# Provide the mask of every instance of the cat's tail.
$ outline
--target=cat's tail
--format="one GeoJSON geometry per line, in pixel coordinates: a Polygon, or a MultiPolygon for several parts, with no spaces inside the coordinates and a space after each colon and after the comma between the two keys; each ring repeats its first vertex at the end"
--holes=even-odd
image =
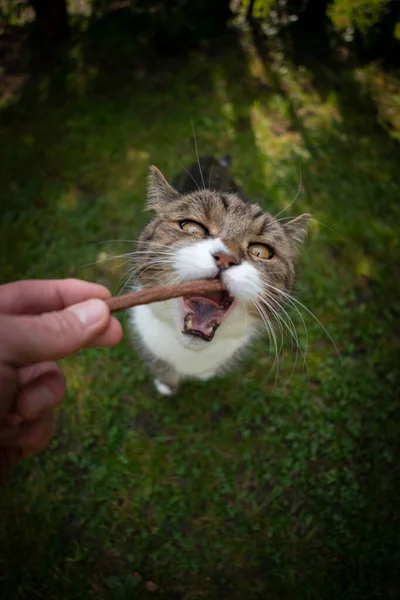
{"type": "Polygon", "coordinates": [[[221,167],[228,169],[231,165],[232,161],[232,157],[230,154],[226,154],[218,161],[221,167]]]}

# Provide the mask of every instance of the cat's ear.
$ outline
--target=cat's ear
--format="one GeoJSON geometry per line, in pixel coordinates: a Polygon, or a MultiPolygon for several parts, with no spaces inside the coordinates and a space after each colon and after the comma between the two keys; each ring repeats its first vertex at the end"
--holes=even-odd
{"type": "Polygon", "coordinates": [[[153,165],[149,169],[148,185],[147,200],[148,208],[156,211],[170,201],[178,196],[178,192],[171,186],[158,168],[153,165]]]}
{"type": "Polygon", "coordinates": [[[309,213],[305,213],[291,220],[284,223],[283,228],[286,234],[290,239],[294,245],[298,249],[303,242],[308,230],[308,225],[310,220],[312,216],[309,213]]]}

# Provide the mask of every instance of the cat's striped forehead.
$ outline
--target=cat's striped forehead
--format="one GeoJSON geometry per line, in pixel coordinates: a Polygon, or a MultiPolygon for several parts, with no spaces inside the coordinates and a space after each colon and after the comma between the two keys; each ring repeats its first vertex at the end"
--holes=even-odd
{"type": "Polygon", "coordinates": [[[261,236],[267,234],[280,237],[280,227],[271,215],[267,213],[257,204],[251,203],[243,200],[235,194],[209,190],[200,190],[174,198],[168,205],[168,218],[174,220],[190,219],[201,222],[212,234],[235,239],[251,236],[261,236]]]}
{"type": "Polygon", "coordinates": [[[141,236],[142,241],[149,243],[153,240],[168,246],[194,243],[182,230],[180,223],[187,220],[197,222],[213,237],[238,242],[245,251],[251,243],[258,242],[271,246],[276,259],[273,263],[279,263],[284,269],[293,271],[299,248],[305,236],[310,215],[306,213],[288,221],[279,222],[270,214],[266,212],[257,204],[251,203],[233,183],[229,180],[225,189],[201,189],[194,179],[195,189],[181,192],[171,186],[159,170],[154,166],[150,169],[147,205],[154,214],[154,218],[144,230],[141,236]]]}

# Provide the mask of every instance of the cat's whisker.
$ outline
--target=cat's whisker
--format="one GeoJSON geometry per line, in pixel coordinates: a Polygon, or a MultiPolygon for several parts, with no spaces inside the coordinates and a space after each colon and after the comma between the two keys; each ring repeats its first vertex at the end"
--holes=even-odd
{"type": "MultiPolygon", "coordinates": [[[[291,374],[292,375],[296,367],[298,359],[299,351],[302,357],[304,365],[310,379],[310,374],[306,360],[307,350],[307,343],[304,353],[300,344],[295,326],[290,316],[283,306],[271,295],[267,295],[269,300],[274,302],[278,307],[276,311],[273,309],[276,317],[280,319],[285,326],[290,336],[291,341],[293,346],[293,342],[294,342],[296,354],[294,363],[291,374]],[[287,323],[283,317],[279,313],[281,310],[287,318],[289,323],[287,323]]],[[[265,300],[262,296],[260,301],[265,302],[265,300]]],[[[308,336],[308,332],[305,326],[306,336],[308,336]]],[[[306,337],[306,341],[308,342],[308,337],[306,337]]],[[[304,326],[305,324],[303,319],[304,326]]],[[[269,305],[271,309],[272,307],[269,305]]]]}
{"type": "Polygon", "coordinates": [[[153,247],[157,245],[156,244],[152,245],[150,241],[148,246],[152,249],[151,250],[147,249],[139,250],[134,251],[134,253],[141,254],[145,254],[149,253],[153,254],[163,254],[174,255],[176,251],[175,249],[171,248],[171,246],[166,246],[160,244],[160,249],[153,247]]]}
{"type": "MultiPolygon", "coordinates": [[[[288,328],[290,333],[292,333],[285,320],[280,315],[277,310],[275,310],[267,299],[260,294],[258,299],[261,303],[265,305],[267,309],[271,312],[277,325],[279,326],[281,334],[281,344],[280,351],[282,350],[284,337],[285,337],[285,333],[282,324],[285,325],[286,331],[288,328]]],[[[269,300],[273,300],[270,296],[269,300]]]]}
{"type": "Polygon", "coordinates": [[[283,217],[279,219],[274,219],[278,222],[279,222],[292,219],[296,217],[294,216],[286,216],[288,217],[283,217]]]}
{"type": "Polygon", "coordinates": [[[332,344],[335,350],[339,357],[341,357],[341,354],[335,342],[331,336],[328,331],[318,318],[311,310],[298,300],[289,294],[270,284],[264,284],[279,293],[286,298],[288,302],[294,305],[293,303],[297,304],[307,312],[318,324],[322,329],[332,344]]]}
{"type": "Polygon", "coordinates": [[[132,258],[137,258],[141,259],[149,257],[155,257],[166,258],[164,257],[172,258],[175,256],[175,252],[167,252],[161,251],[154,250],[156,251],[149,251],[141,252],[137,253],[134,257],[133,255],[132,258]]]}
{"type": "Polygon", "coordinates": [[[138,246],[147,245],[160,247],[165,248],[170,248],[170,245],[153,240],[155,239],[145,240],[140,240],[140,239],[136,241],[136,243],[138,246]]]}
{"type": "Polygon", "coordinates": [[[131,253],[125,253],[125,254],[110,256],[112,257],[108,257],[88,263],[82,265],[81,264],[79,268],[84,268],[92,266],[113,260],[117,260],[122,258],[126,258],[127,259],[131,257],[131,253]]]}
{"type": "MultiPolygon", "coordinates": [[[[299,316],[303,326],[305,335],[304,352],[304,356],[302,349],[301,352],[303,356],[303,361],[305,366],[308,372],[308,366],[306,360],[307,355],[308,351],[309,340],[308,329],[305,321],[302,314],[301,313],[295,305],[291,304],[291,305],[296,311],[296,312],[299,316]]],[[[296,336],[298,340],[298,338],[297,331],[296,332],[296,336]]],[[[293,323],[293,327],[295,330],[295,327],[293,323]]],[[[290,318],[289,314],[287,313],[286,313],[289,317],[290,318]]],[[[299,347],[300,349],[300,345],[299,343],[299,347]]]]}
{"type": "MultiPolygon", "coordinates": [[[[170,273],[167,278],[167,279],[162,281],[162,285],[168,286],[172,286],[177,284],[180,283],[180,279],[177,276],[170,273]]],[[[139,284],[139,280],[137,277],[135,281],[133,284],[134,287],[134,284],[139,284]]],[[[155,286],[160,285],[160,281],[155,281],[154,284],[155,286]]]]}
{"type": "Polygon", "coordinates": [[[278,347],[275,333],[271,323],[267,316],[260,305],[256,300],[252,301],[258,311],[267,329],[271,345],[273,342],[275,353],[274,360],[270,370],[267,377],[268,379],[276,364],[275,382],[271,394],[276,388],[279,371],[279,362],[278,347]]]}
{"type": "Polygon", "coordinates": [[[130,281],[135,282],[133,281],[138,281],[139,274],[142,275],[150,268],[155,268],[159,265],[166,265],[164,264],[170,265],[172,261],[162,258],[157,258],[149,262],[146,262],[146,264],[137,266],[133,265],[132,269],[129,270],[124,279],[122,287],[119,291],[117,295],[121,294],[130,281]]]}
{"type": "Polygon", "coordinates": [[[169,246],[164,246],[153,244],[154,245],[148,244],[150,245],[146,248],[139,248],[136,250],[132,251],[131,255],[154,254],[173,254],[174,250],[169,246]]]}
{"type": "Polygon", "coordinates": [[[300,164],[299,167],[299,180],[298,189],[296,194],[292,201],[284,208],[275,215],[274,216],[275,219],[281,214],[287,210],[291,206],[292,206],[297,199],[299,195],[303,189],[302,180],[302,174],[300,164]]]}
{"type": "Polygon", "coordinates": [[[133,252],[136,253],[142,253],[146,254],[150,252],[151,253],[161,253],[165,252],[172,253],[173,251],[170,245],[152,242],[153,241],[145,242],[143,240],[133,252]],[[142,246],[148,246],[143,248],[142,246]]]}
{"type": "Polygon", "coordinates": [[[241,311],[244,316],[244,324],[246,330],[248,326],[248,312],[245,307],[241,307],[241,311]]]}
{"type": "Polygon", "coordinates": [[[123,293],[127,287],[131,280],[131,279],[130,275],[127,275],[127,276],[123,278],[122,284],[120,284],[120,286],[116,294],[116,296],[117,296],[123,293]]]}
{"type": "MultiPolygon", "coordinates": [[[[262,296],[260,296],[260,301],[267,305],[268,309],[273,313],[276,322],[279,322],[282,335],[282,339],[284,335],[282,323],[289,334],[289,338],[291,343],[291,357],[293,350],[293,345],[295,350],[295,358],[293,366],[289,377],[291,377],[293,374],[297,365],[299,350],[303,358],[303,361],[308,373],[308,367],[306,363],[305,358],[299,343],[297,333],[293,321],[283,307],[270,295],[267,295],[268,299],[274,302],[278,305],[278,310],[275,310],[267,300],[262,296]],[[283,312],[287,317],[289,321],[289,325],[285,320],[279,311],[283,311],[283,312]]],[[[282,343],[283,345],[283,338],[282,343]]]]}
{"type": "Polygon", "coordinates": [[[117,270],[125,268],[127,264],[131,263],[131,259],[127,259],[120,263],[111,267],[108,266],[107,268],[107,272],[109,272],[109,273],[117,270]]]}
{"type": "Polygon", "coordinates": [[[261,293],[259,297],[261,301],[267,303],[268,307],[272,310],[276,318],[279,318],[285,325],[289,329],[291,336],[293,336],[297,346],[299,346],[297,333],[293,322],[290,316],[282,305],[271,293],[267,293],[264,297],[261,293]],[[282,312],[288,318],[289,324],[284,320],[280,312],[282,312]],[[272,301],[278,307],[275,309],[270,305],[268,301],[272,301]]]}
{"type": "Polygon", "coordinates": [[[183,166],[184,171],[188,174],[196,186],[199,191],[201,190],[197,182],[193,176],[188,169],[184,167],[184,163],[181,161],[180,161],[183,166]]]}
{"type": "Polygon", "coordinates": [[[212,163],[210,171],[208,185],[208,189],[210,189],[212,174],[214,166],[214,163],[212,163]]]}
{"type": "Polygon", "coordinates": [[[141,276],[142,275],[148,270],[157,266],[158,265],[170,265],[171,261],[164,259],[159,258],[161,259],[155,259],[146,263],[145,265],[140,265],[132,270],[130,274],[133,278],[139,271],[141,276]]]}
{"type": "Polygon", "coordinates": [[[135,279],[134,274],[137,272],[138,268],[134,266],[120,279],[119,284],[119,288],[116,295],[120,295],[125,290],[129,283],[135,279]],[[121,282],[122,279],[122,284],[121,282]]]}
{"type": "MultiPolygon", "coordinates": [[[[335,230],[326,224],[318,220],[313,217],[312,216],[310,220],[317,224],[322,226],[329,230],[340,239],[345,240],[343,241],[349,242],[350,240],[349,238],[343,235],[338,231],[335,230]]],[[[294,216],[289,216],[287,217],[283,217],[275,220],[278,222],[294,219],[296,217],[294,216]]]]}
{"type": "Polygon", "coordinates": [[[171,251],[170,253],[156,251],[152,252],[148,251],[138,252],[139,251],[133,252],[127,253],[119,255],[115,255],[110,257],[106,257],[100,260],[95,261],[80,266],[79,268],[84,268],[97,265],[101,265],[110,261],[114,261],[124,259],[122,263],[115,266],[109,269],[109,272],[123,267],[137,256],[141,256],[149,254],[155,255],[166,256],[173,258],[175,253],[171,251]]]}
{"type": "Polygon", "coordinates": [[[308,365],[306,360],[307,348],[305,352],[303,352],[294,323],[290,316],[285,309],[282,308],[282,310],[287,317],[289,324],[285,322],[287,327],[290,332],[292,345],[294,344],[296,354],[295,356],[295,360],[292,371],[291,375],[292,375],[297,365],[299,352],[302,358],[305,369],[309,373],[308,365]]]}
{"type": "Polygon", "coordinates": [[[170,250],[171,246],[170,245],[161,243],[162,242],[156,242],[153,240],[148,240],[150,241],[144,240],[140,240],[136,243],[140,246],[144,245],[148,245],[152,247],[156,246],[158,247],[165,248],[169,248],[170,250]]]}
{"type": "Polygon", "coordinates": [[[101,245],[109,243],[119,243],[117,242],[125,243],[129,243],[133,244],[137,241],[135,240],[117,239],[108,239],[110,240],[106,240],[92,244],[95,246],[101,245]]]}
{"type": "Polygon", "coordinates": [[[341,234],[340,232],[336,231],[332,228],[326,224],[312,217],[311,220],[320,225],[331,231],[331,232],[339,238],[347,242],[348,242],[352,241],[347,237],[341,234]]]}
{"type": "MultiPolygon", "coordinates": [[[[257,300],[262,302],[266,307],[275,317],[279,316],[275,310],[273,308],[260,294],[257,300]]],[[[280,353],[281,353],[283,345],[284,339],[284,333],[282,325],[280,320],[276,319],[275,321],[279,328],[281,337],[280,342],[279,354],[280,353]]]]}
{"type": "MultiPolygon", "coordinates": [[[[290,299],[285,299],[294,309],[299,316],[299,317],[302,322],[305,334],[306,339],[305,340],[305,348],[303,360],[305,365],[308,371],[308,368],[306,364],[305,357],[307,355],[308,347],[308,330],[304,319],[301,313],[298,308],[290,299]]],[[[274,297],[274,300],[278,305],[282,311],[286,313],[286,315],[290,318],[289,314],[286,311],[282,305],[274,297]]],[[[271,298],[273,298],[272,294],[267,295],[271,298]]],[[[296,332],[294,324],[293,325],[293,328],[296,332]]],[[[297,331],[296,337],[298,341],[297,331]]],[[[299,343],[298,345],[299,349],[300,347],[299,343]]],[[[265,284],[268,285],[270,284],[265,284]]]]}
{"type": "MultiPolygon", "coordinates": [[[[152,258],[143,265],[138,265],[134,263],[132,269],[129,270],[124,281],[123,290],[130,278],[131,280],[137,279],[136,275],[142,270],[143,272],[155,264],[171,264],[175,256],[175,251],[168,245],[150,241],[149,246],[151,245],[151,249],[145,250],[137,250],[131,253],[131,259],[143,259],[148,256],[152,258]]],[[[141,244],[147,244],[147,242],[141,242],[141,244]]]]}
{"type": "Polygon", "coordinates": [[[273,368],[277,359],[278,355],[278,345],[276,335],[272,325],[272,323],[265,311],[257,300],[253,300],[253,303],[256,307],[267,329],[270,339],[270,341],[274,348],[275,352],[274,362],[272,368],[273,368]]]}
{"type": "Polygon", "coordinates": [[[193,119],[191,119],[191,123],[194,141],[195,147],[196,155],[199,171],[201,178],[203,186],[203,189],[206,189],[203,175],[200,162],[198,150],[197,141],[195,132],[194,128],[193,119]]]}
{"type": "Polygon", "coordinates": [[[179,277],[176,275],[174,276],[173,277],[171,273],[170,276],[169,276],[166,284],[169,286],[177,285],[180,281],[179,277]]]}

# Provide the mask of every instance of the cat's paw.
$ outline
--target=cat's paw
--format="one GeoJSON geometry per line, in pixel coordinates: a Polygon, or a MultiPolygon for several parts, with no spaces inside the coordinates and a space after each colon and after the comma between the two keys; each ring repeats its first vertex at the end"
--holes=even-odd
{"type": "Polygon", "coordinates": [[[213,370],[214,371],[209,371],[202,374],[198,376],[198,379],[202,381],[207,381],[211,379],[215,376],[215,371],[213,370]]]}
{"type": "Polygon", "coordinates": [[[156,388],[159,393],[165,396],[171,396],[177,391],[173,389],[169,387],[169,386],[158,379],[154,379],[154,384],[156,388]]]}

